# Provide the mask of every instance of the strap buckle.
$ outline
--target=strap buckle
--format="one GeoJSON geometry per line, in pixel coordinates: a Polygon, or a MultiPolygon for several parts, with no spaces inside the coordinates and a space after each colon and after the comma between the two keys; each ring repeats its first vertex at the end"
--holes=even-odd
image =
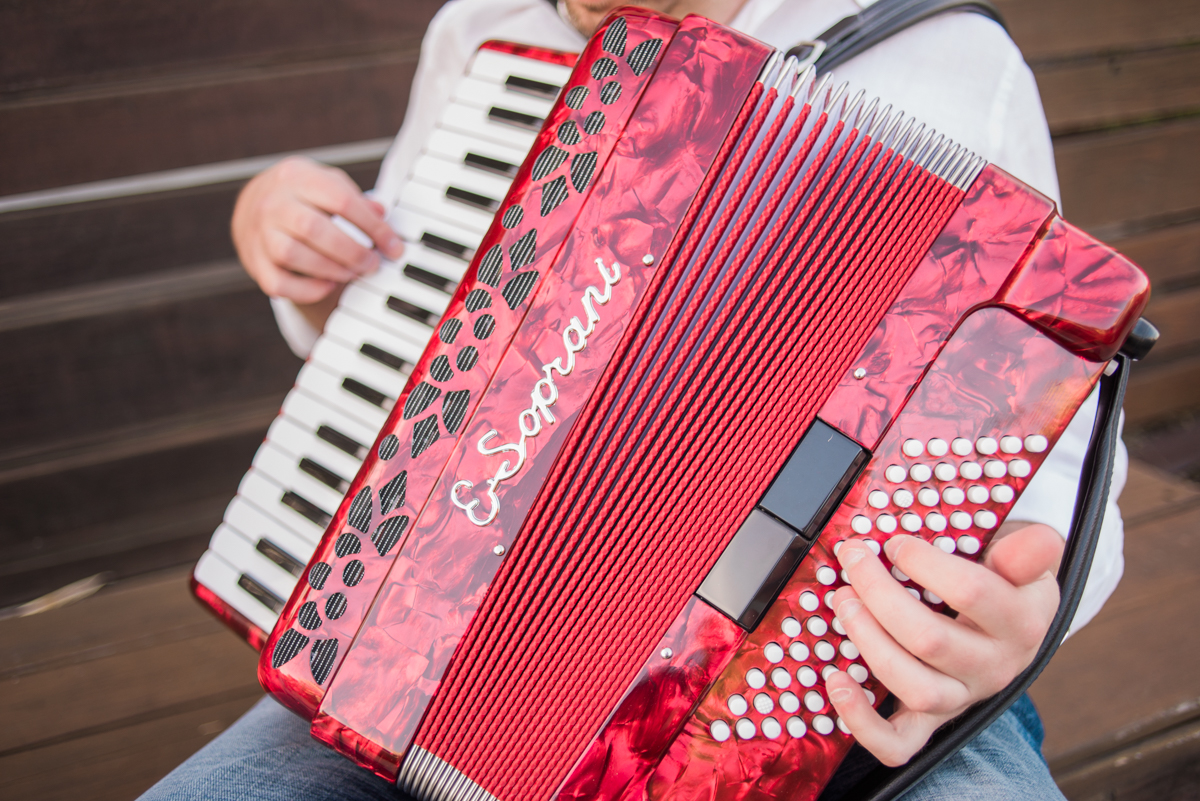
{"type": "Polygon", "coordinates": [[[804,40],[797,43],[787,51],[787,57],[796,57],[799,61],[797,68],[798,73],[816,63],[828,48],[827,42],[820,39],[804,40]]]}

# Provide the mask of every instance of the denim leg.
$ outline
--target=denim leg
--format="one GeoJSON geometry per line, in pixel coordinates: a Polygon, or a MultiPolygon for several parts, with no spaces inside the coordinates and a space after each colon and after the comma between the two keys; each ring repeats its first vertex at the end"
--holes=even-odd
{"type": "MultiPolygon", "coordinates": [[[[268,697],[263,699],[242,718],[144,794],[141,801],[362,801],[412,801],[393,786],[311,739],[308,724],[268,697]]],[[[1031,701],[1025,696],[987,729],[904,795],[904,801],[1011,801],[1034,799],[1064,800],[1049,773],[1040,751],[1043,728],[1031,701]]],[[[841,796],[840,788],[831,787],[825,798],[841,796]]],[[[860,756],[877,765],[865,751],[860,756]]]]}
{"type": "Polygon", "coordinates": [[[966,746],[943,763],[903,796],[904,801],[1011,801],[1034,799],[1050,799],[1065,801],[1050,774],[1041,752],[1043,733],[1042,725],[1032,701],[1023,695],[1012,707],[966,746]]]}
{"type": "Polygon", "coordinates": [[[258,703],[232,726],[178,767],[142,796],[142,801],[352,801],[368,800],[407,801],[408,797],[388,782],[357,766],[311,737],[308,724],[267,696],[258,703]]]}
{"type": "MultiPolygon", "coordinates": [[[[903,796],[903,801],[970,801],[977,799],[992,801],[1006,801],[1020,799],[1051,799],[1063,801],[1063,797],[1051,777],[1041,753],[1044,731],[1036,709],[1027,695],[1023,695],[1013,706],[965,747],[945,761],[903,796]]],[[[856,797],[856,785],[881,764],[864,749],[856,745],[821,796],[820,801],[839,801],[856,797]]]]}

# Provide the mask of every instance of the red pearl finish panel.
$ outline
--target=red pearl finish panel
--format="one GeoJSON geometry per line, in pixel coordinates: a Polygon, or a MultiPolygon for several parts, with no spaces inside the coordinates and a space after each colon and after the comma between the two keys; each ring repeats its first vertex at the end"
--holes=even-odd
{"type": "Polygon", "coordinates": [[[262,651],[269,635],[204,585],[199,583],[193,574],[189,579],[189,586],[194,596],[211,611],[235,633],[257,651],[262,651]]]}
{"type": "Polygon", "coordinates": [[[1123,257],[1060,218],[1056,218],[1001,296],[1000,302],[1042,326],[1064,346],[1093,361],[1105,361],[1113,357],[1134,326],[1149,296],[1149,282],[1141,270],[1123,257]]]}
{"type": "MultiPolygon", "coordinates": [[[[508,549],[577,415],[602,372],[655,268],[643,263],[645,254],[663,254],[769,52],[759,44],[695,18],[684,22],[659,59],[663,64],[615,151],[557,264],[542,280],[543,287],[456,449],[323,701],[313,729],[315,736],[355,753],[403,754],[455,650],[501,561],[496,547],[508,549]],[[546,385],[547,367],[556,362],[573,366],[553,373],[554,385],[546,385]],[[581,337],[588,325],[588,304],[595,310],[594,328],[581,337]],[[483,527],[471,521],[488,519],[495,512],[493,522],[483,527]],[[525,460],[518,456],[524,430],[525,460]],[[509,450],[483,452],[511,442],[509,450]]],[[[670,37],[664,22],[638,22],[636,35],[670,37]]],[[[596,56],[585,52],[570,85],[592,85],[585,72],[596,56]]],[[[386,755],[376,770],[391,776],[395,759],[386,755]]],[[[637,43],[631,21],[629,49],[637,43]]]]}
{"type": "Polygon", "coordinates": [[[479,50],[490,50],[563,66],[572,67],[576,64],[579,58],[579,54],[512,42],[496,40],[489,40],[480,45],[479,50]]]}
{"type": "MultiPolygon", "coordinates": [[[[259,678],[264,687],[296,712],[311,719],[348,648],[444,466],[534,297],[541,295],[559,251],[595,183],[590,178],[604,166],[653,72],[636,76],[626,66],[620,98],[603,104],[597,87],[574,108],[563,102],[556,103],[417,366],[309,563],[309,567],[284,609],[260,661],[259,678]],[[523,211],[511,229],[501,222],[515,205],[523,211]],[[405,490],[389,494],[395,508],[384,508],[384,487],[399,488],[402,481],[405,490]],[[445,324],[455,320],[462,324],[455,336],[443,336],[445,324]],[[595,173],[584,174],[575,165],[593,158],[595,173]],[[391,437],[394,448],[379,450],[391,437]],[[602,115],[603,123],[597,128],[594,114],[602,115]]],[[[672,34],[678,24],[648,12],[627,13],[629,46],[672,34]]],[[[582,55],[580,65],[590,65],[603,55],[599,50],[603,30],[582,55]]],[[[568,87],[594,83],[585,66],[575,70],[568,87]]]]}
{"type": "Polygon", "coordinates": [[[638,787],[652,771],[694,709],[696,700],[715,680],[745,636],[745,631],[694,595],[648,659],[606,722],[600,735],[589,747],[555,795],[559,799],[619,799],[627,796],[632,788],[638,787]]]}
{"type": "MultiPolygon", "coordinates": [[[[877,452],[775,603],[708,693],[661,765],[637,796],[658,799],[816,799],[850,747],[853,739],[840,729],[824,691],[823,670],[846,670],[881,702],[887,691],[869,673],[853,644],[841,634],[825,596],[844,584],[831,550],[844,538],[862,538],[881,545],[894,532],[910,532],[974,560],[986,544],[1097,380],[1103,365],[1076,357],[1005,309],[988,308],[971,315],[957,330],[880,444],[877,452]]],[[[944,610],[939,598],[926,596],[925,603],[944,610]]],[[[923,589],[906,579],[914,594],[923,589]]]]}
{"type": "Polygon", "coordinates": [[[983,170],[863,350],[818,416],[872,450],[925,370],[959,322],[974,308],[993,301],[1030,245],[1043,232],[1054,211],[1053,202],[990,164],[983,170]],[[860,368],[867,372],[860,381],[852,376],[860,368]]]}

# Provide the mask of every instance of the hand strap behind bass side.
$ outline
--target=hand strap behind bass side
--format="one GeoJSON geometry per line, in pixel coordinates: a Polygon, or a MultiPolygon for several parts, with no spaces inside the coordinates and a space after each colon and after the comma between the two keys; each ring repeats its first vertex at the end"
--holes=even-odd
{"type": "Polygon", "coordinates": [[[848,60],[913,25],[926,19],[951,11],[961,11],[978,13],[991,19],[1007,30],[1003,17],[990,0],[878,0],[857,14],[845,17],[814,39],[798,43],[788,50],[786,55],[799,57],[802,66],[815,65],[818,73],[825,73],[848,60]]]}

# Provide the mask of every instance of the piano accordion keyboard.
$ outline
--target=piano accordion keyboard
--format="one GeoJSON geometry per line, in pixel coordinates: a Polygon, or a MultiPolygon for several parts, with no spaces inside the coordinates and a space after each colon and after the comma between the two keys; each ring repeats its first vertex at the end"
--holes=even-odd
{"type": "Polygon", "coordinates": [[[474,57],[395,199],[389,220],[405,242],[403,258],[348,286],[238,489],[206,551],[194,569],[194,579],[265,634],[269,633],[319,540],[423,350],[560,89],[570,74],[570,67],[491,49],[481,49],[474,57]]]}

